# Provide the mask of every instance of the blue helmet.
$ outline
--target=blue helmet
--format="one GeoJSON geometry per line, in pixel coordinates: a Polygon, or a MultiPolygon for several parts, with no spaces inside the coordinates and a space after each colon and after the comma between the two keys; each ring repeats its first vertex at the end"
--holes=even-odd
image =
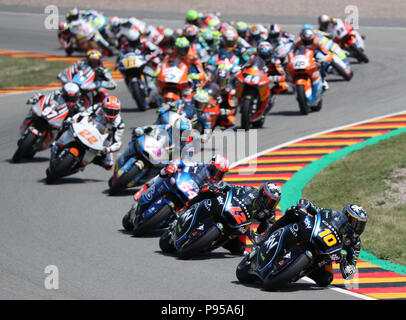
{"type": "Polygon", "coordinates": [[[272,55],[273,49],[273,47],[269,42],[265,41],[261,41],[258,45],[257,50],[260,57],[265,60],[269,59],[272,55]]]}

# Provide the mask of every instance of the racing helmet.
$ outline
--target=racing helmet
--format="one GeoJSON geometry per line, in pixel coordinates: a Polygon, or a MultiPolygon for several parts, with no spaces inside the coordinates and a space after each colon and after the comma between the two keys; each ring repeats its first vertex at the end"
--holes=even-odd
{"type": "Polygon", "coordinates": [[[333,20],[332,19],[328,14],[323,14],[318,17],[319,29],[322,31],[326,31],[329,23],[333,20]]]}
{"type": "Polygon", "coordinates": [[[79,11],[77,8],[74,8],[68,12],[65,17],[66,17],[67,22],[71,22],[77,20],[78,20],[80,12],[79,11]]]}
{"type": "Polygon", "coordinates": [[[201,35],[205,42],[210,46],[214,43],[214,36],[212,30],[208,29],[205,29],[202,33],[201,35]]]}
{"type": "Polygon", "coordinates": [[[227,158],[223,156],[219,155],[214,155],[216,156],[213,156],[208,167],[212,182],[213,181],[222,181],[225,175],[228,173],[229,169],[229,162],[227,158]]]}
{"type": "Polygon", "coordinates": [[[228,50],[233,50],[235,49],[237,45],[238,33],[233,29],[227,29],[223,31],[223,35],[222,33],[224,47],[228,50]]]}
{"type": "Polygon", "coordinates": [[[261,41],[258,45],[257,50],[258,54],[264,61],[268,61],[272,56],[273,51],[273,47],[269,42],[265,41],[261,41]]]}
{"type": "Polygon", "coordinates": [[[180,56],[186,56],[188,53],[190,48],[190,44],[189,40],[185,37],[180,37],[176,39],[175,44],[175,52],[180,56]]]}
{"type": "Polygon", "coordinates": [[[280,201],[281,197],[281,190],[279,186],[270,182],[267,182],[260,185],[258,195],[255,201],[255,217],[261,219],[270,214],[276,208],[280,201]]]}
{"type": "Polygon", "coordinates": [[[196,24],[198,20],[199,16],[199,14],[196,10],[192,9],[188,11],[186,15],[186,22],[192,24],[196,24]]]}
{"type": "Polygon", "coordinates": [[[90,50],[86,52],[86,61],[89,66],[94,69],[100,66],[102,62],[102,54],[100,51],[96,50],[90,50]]]}
{"type": "Polygon", "coordinates": [[[110,27],[112,32],[114,33],[118,33],[120,28],[120,18],[116,16],[112,16],[109,20],[110,27]]]}
{"type": "Polygon", "coordinates": [[[62,88],[61,93],[62,97],[67,104],[70,105],[77,103],[80,97],[80,89],[78,85],[74,83],[70,82],[69,82],[65,84],[64,84],[62,88]]]}
{"type": "Polygon", "coordinates": [[[206,89],[197,89],[194,95],[193,96],[192,100],[194,104],[197,111],[204,111],[205,109],[209,104],[210,100],[210,96],[206,89]]]}
{"type": "Polygon", "coordinates": [[[58,26],[58,30],[61,32],[65,32],[69,30],[69,24],[65,22],[61,22],[58,26]]]}
{"type": "Polygon", "coordinates": [[[188,24],[186,25],[185,25],[182,31],[182,35],[188,39],[190,43],[193,43],[195,41],[196,41],[198,35],[199,29],[196,25],[188,24]]]}
{"type": "Polygon", "coordinates": [[[248,24],[243,21],[239,21],[235,24],[235,28],[239,36],[243,38],[246,38],[248,29],[248,24]]]}
{"type": "Polygon", "coordinates": [[[140,32],[137,30],[133,28],[128,32],[127,37],[127,42],[129,47],[133,48],[137,48],[140,44],[140,32]]]}
{"type": "Polygon", "coordinates": [[[119,99],[115,96],[110,95],[106,97],[105,97],[102,103],[102,109],[109,122],[113,122],[118,116],[120,112],[121,107],[121,103],[119,99]]]}
{"type": "Polygon", "coordinates": [[[306,29],[302,29],[300,33],[300,37],[304,45],[308,45],[312,44],[313,41],[315,36],[313,30],[309,28],[304,28],[306,29]]]}
{"type": "Polygon", "coordinates": [[[278,24],[271,24],[269,28],[269,38],[273,40],[281,37],[282,33],[282,30],[280,25],[278,24]]]}
{"type": "Polygon", "coordinates": [[[350,204],[348,205],[342,209],[342,213],[344,213],[347,217],[347,222],[354,232],[360,235],[362,234],[365,228],[367,221],[367,215],[366,210],[362,207],[354,204],[350,204]]]}

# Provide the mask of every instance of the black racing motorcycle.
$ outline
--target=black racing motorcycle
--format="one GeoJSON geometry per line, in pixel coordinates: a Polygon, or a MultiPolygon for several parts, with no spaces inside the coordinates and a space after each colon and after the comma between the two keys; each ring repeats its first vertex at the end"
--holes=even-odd
{"type": "Polygon", "coordinates": [[[220,195],[216,198],[212,199],[207,199],[195,204],[179,216],[171,225],[161,237],[159,244],[162,251],[168,253],[176,252],[179,259],[187,259],[197,255],[203,252],[209,252],[224,245],[230,240],[246,232],[252,222],[250,213],[245,210],[233,195],[234,189],[232,189],[224,195],[220,195]]]}
{"type": "Polygon", "coordinates": [[[243,283],[253,283],[257,281],[261,282],[265,290],[272,291],[280,289],[290,283],[296,281],[335,259],[332,257],[339,255],[343,245],[342,235],[344,231],[347,220],[346,216],[337,211],[328,209],[322,209],[315,216],[303,215],[299,222],[290,224],[273,232],[267,239],[260,244],[254,247],[250,254],[244,257],[237,267],[236,271],[236,275],[239,281],[243,283]]]}

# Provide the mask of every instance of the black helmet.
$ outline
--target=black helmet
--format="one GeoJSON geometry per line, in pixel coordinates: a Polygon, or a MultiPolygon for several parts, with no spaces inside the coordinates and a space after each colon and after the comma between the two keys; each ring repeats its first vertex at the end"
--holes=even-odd
{"type": "Polygon", "coordinates": [[[256,218],[262,218],[270,213],[275,210],[281,198],[281,191],[280,187],[272,183],[268,182],[261,185],[259,189],[258,195],[255,201],[256,208],[256,218]]]}
{"type": "Polygon", "coordinates": [[[367,215],[366,210],[362,207],[354,204],[350,204],[348,205],[342,209],[342,213],[343,213],[347,216],[348,222],[348,223],[353,230],[355,232],[359,235],[361,235],[365,228],[367,221],[367,215]]]}

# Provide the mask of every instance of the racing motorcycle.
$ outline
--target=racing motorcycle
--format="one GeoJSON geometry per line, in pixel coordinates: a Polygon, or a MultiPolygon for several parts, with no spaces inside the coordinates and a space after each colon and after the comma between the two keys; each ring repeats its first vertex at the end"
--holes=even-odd
{"type": "Polygon", "coordinates": [[[69,113],[69,107],[65,104],[60,105],[54,100],[50,100],[50,96],[42,96],[38,102],[32,105],[31,112],[31,118],[28,122],[24,124],[26,128],[17,143],[18,147],[12,158],[13,163],[19,163],[24,158],[32,158],[38,151],[47,149],[54,140],[58,132],[62,127],[65,119],[69,113]]]}
{"type": "Polygon", "coordinates": [[[96,90],[95,77],[95,73],[93,69],[89,66],[84,69],[79,69],[75,64],[69,67],[58,76],[58,79],[61,81],[62,85],[69,82],[73,82],[79,86],[81,93],[81,101],[84,106],[89,106],[93,105],[95,98],[97,94],[96,90]]]}
{"type": "Polygon", "coordinates": [[[167,149],[158,140],[151,136],[144,134],[129,142],[128,147],[116,160],[113,175],[108,182],[110,195],[116,194],[126,188],[139,186],[144,184],[156,176],[161,168],[168,162],[169,156],[167,149]]]}
{"type": "Polygon", "coordinates": [[[248,213],[241,209],[241,204],[233,198],[233,189],[226,193],[228,194],[216,197],[222,208],[214,209],[212,205],[212,199],[207,199],[195,204],[179,216],[161,236],[159,244],[162,251],[168,253],[173,252],[177,252],[177,256],[181,259],[187,259],[197,255],[203,252],[209,252],[225,244],[230,240],[246,232],[251,224],[251,218],[248,213]]]}
{"type": "Polygon", "coordinates": [[[96,49],[108,56],[112,56],[113,52],[108,43],[97,30],[92,23],[85,20],[80,19],[70,23],[69,28],[74,38],[74,49],[80,52],[85,52],[91,49],[96,49]]]}
{"type": "Polygon", "coordinates": [[[286,70],[289,76],[290,81],[294,85],[296,96],[299,106],[299,108],[302,114],[306,115],[311,111],[319,111],[322,107],[322,89],[321,80],[318,85],[313,84],[312,79],[313,74],[318,71],[318,67],[315,61],[313,51],[309,49],[302,50],[300,49],[289,51],[288,57],[288,61],[286,66],[286,70]]]}
{"type": "Polygon", "coordinates": [[[265,63],[260,57],[256,56],[253,62],[242,69],[236,76],[236,80],[237,96],[240,108],[241,116],[241,127],[246,130],[250,129],[251,125],[257,128],[262,127],[265,121],[265,116],[271,102],[271,81],[267,74],[263,70],[265,63]]]}
{"type": "Polygon", "coordinates": [[[343,27],[346,33],[344,37],[340,38],[334,38],[333,40],[340,45],[341,48],[349,52],[352,57],[356,58],[359,63],[363,62],[368,64],[369,59],[365,52],[365,46],[364,37],[360,35],[358,31],[353,28],[351,24],[344,21],[343,23],[343,27]]]}
{"type": "Polygon", "coordinates": [[[166,178],[160,178],[143,193],[141,194],[142,190],[138,192],[134,195],[135,202],[129,212],[123,218],[122,223],[124,228],[128,231],[132,231],[133,235],[140,236],[145,234],[153,230],[161,230],[168,227],[170,222],[174,220],[176,212],[184,207],[185,203],[195,197],[199,191],[199,186],[204,183],[203,179],[199,176],[190,171],[190,167],[186,167],[170,177],[166,178]],[[149,202],[149,206],[142,212],[138,209],[140,197],[149,202]],[[158,197],[154,196],[158,191],[161,195],[158,197]]]}
{"type": "Polygon", "coordinates": [[[93,120],[89,117],[83,117],[80,121],[71,123],[67,130],[63,133],[58,141],[63,141],[63,148],[55,157],[51,157],[49,168],[46,171],[46,183],[49,184],[53,183],[56,179],[76,173],[81,170],[82,170],[98,156],[102,156],[102,153],[105,141],[109,135],[106,128],[103,126],[95,124],[93,120]]]}
{"type": "Polygon", "coordinates": [[[134,52],[130,52],[121,56],[118,61],[116,67],[122,74],[126,84],[131,93],[133,98],[136,103],[139,110],[145,111],[149,101],[149,102],[153,107],[157,105],[156,97],[157,89],[154,83],[154,68],[141,52],[136,51],[134,52]]]}
{"type": "Polygon", "coordinates": [[[337,261],[343,246],[342,234],[348,219],[338,211],[323,209],[314,216],[303,214],[301,220],[297,223],[290,224],[273,232],[268,238],[259,245],[255,246],[253,250],[246,256],[242,260],[237,267],[236,271],[236,275],[239,281],[243,283],[253,283],[257,281],[262,282],[264,290],[277,290],[309,274],[316,269],[332,261],[337,261]]]}
{"type": "Polygon", "coordinates": [[[162,62],[162,66],[159,73],[157,77],[157,81],[159,90],[159,94],[163,99],[162,103],[166,103],[179,100],[186,89],[190,88],[190,84],[188,76],[188,66],[179,59],[168,56],[166,56],[162,62]]]}

